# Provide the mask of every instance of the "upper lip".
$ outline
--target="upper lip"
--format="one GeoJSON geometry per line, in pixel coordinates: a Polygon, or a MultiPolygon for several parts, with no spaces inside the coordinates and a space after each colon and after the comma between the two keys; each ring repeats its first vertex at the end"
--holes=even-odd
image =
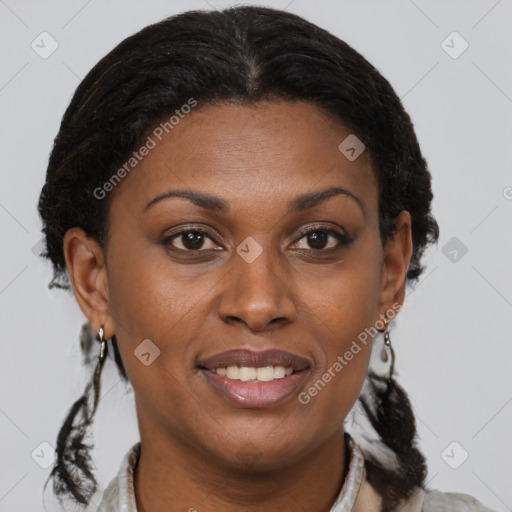
{"type": "Polygon", "coordinates": [[[285,351],[275,349],[271,349],[263,351],[254,351],[247,349],[236,349],[217,354],[200,361],[199,365],[210,370],[232,366],[258,367],[269,366],[281,366],[293,369],[297,371],[306,369],[311,367],[311,361],[305,358],[285,351]]]}

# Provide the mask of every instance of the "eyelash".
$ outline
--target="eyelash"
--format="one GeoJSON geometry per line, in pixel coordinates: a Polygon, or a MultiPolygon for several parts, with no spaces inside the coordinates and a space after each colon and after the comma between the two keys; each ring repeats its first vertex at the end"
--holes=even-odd
{"type": "MultiPolygon", "coordinates": [[[[325,233],[338,240],[338,246],[325,249],[305,249],[307,251],[318,253],[322,252],[327,253],[338,250],[342,248],[347,247],[351,244],[352,240],[346,236],[333,229],[321,226],[312,226],[300,232],[300,236],[293,242],[296,243],[300,241],[310,233],[319,232],[325,233]]],[[[196,254],[209,252],[218,249],[200,249],[194,250],[178,249],[172,246],[172,243],[175,239],[188,233],[196,233],[201,234],[207,237],[212,241],[217,244],[213,236],[209,232],[199,229],[193,229],[189,228],[176,232],[162,240],[163,245],[176,252],[196,254]]],[[[304,251],[304,249],[298,249],[300,252],[300,250],[304,251]]]]}

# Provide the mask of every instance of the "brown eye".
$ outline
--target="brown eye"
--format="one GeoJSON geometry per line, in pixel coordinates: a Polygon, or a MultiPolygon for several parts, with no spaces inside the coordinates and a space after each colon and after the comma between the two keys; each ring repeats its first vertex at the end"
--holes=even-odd
{"type": "Polygon", "coordinates": [[[321,250],[326,249],[336,249],[349,244],[347,237],[333,230],[325,228],[313,228],[303,233],[301,238],[295,244],[300,244],[302,240],[305,240],[307,246],[298,247],[296,248],[303,249],[321,250]]]}
{"type": "Polygon", "coordinates": [[[326,247],[328,240],[330,235],[324,232],[320,231],[311,231],[306,236],[308,244],[314,249],[322,249],[326,247]]]}
{"type": "Polygon", "coordinates": [[[165,245],[170,246],[174,249],[184,251],[189,251],[208,250],[215,249],[216,245],[208,234],[204,232],[196,230],[189,230],[176,233],[162,241],[165,245]],[[211,247],[204,247],[209,240],[211,247]]]}

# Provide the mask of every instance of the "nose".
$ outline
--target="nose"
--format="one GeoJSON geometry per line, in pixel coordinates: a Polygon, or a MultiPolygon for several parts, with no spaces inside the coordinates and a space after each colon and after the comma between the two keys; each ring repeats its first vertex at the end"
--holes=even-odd
{"type": "Polygon", "coordinates": [[[223,322],[230,324],[244,324],[252,331],[267,331],[292,322],[296,319],[297,312],[293,298],[293,292],[291,279],[285,280],[289,275],[283,267],[283,263],[277,262],[277,258],[272,255],[270,248],[264,248],[263,252],[250,264],[237,254],[234,254],[232,263],[233,267],[225,279],[218,305],[218,313],[223,322]]]}

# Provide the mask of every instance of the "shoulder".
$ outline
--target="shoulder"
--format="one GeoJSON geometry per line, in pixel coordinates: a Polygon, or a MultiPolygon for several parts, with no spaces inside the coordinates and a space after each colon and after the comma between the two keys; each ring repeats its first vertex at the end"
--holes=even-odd
{"type": "MultiPolygon", "coordinates": [[[[497,512],[487,507],[477,499],[470,495],[462,493],[452,492],[443,492],[436,489],[432,489],[421,486],[415,486],[412,491],[408,494],[408,497],[401,500],[396,508],[396,512],[497,512]]],[[[395,454],[385,447],[382,442],[376,441],[367,446],[363,453],[365,457],[365,462],[372,460],[377,462],[366,468],[368,472],[373,472],[373,481],[379,483],[378,488],[387,487],[389,484],[385,471],[375,472],[375,467],[383,468],[392,472],[396,470],[396,461],[395,454]]],[[[380,502],[383,500],[379,493],[380,502]]],[[[379,511],[383,506],[379,506],[379,511]]]]}
{"type": "Polygon", "coordinates": [[[119,487],[118,483],[117,478],[114,478],[103,492],[102,499],[100,504],[97,509],[97,512],[117,512],[119,509],[119,487]]]}
{"type": "Polygon", "coordinates": [[[485,506],[477,499],[467,494],[451,492],[443,492],[436,490],[426,490],[423,505],[421,509],[422,512],[496,512],[485,506]]]}
{"type": "Polygon", "coordinates": [[[443,492],[435,490],[416,488],[410,497],[406,501],[402,503],[397,512],[496,512],[485,506],[477,499],[467,494],[451,492],[443,492]]]}
{"type": "Polygon", "coordinates": [[[124,457],[117,475],[112,479],[103,493],[101,502],[96,512],[137,512],[133,482],[133,471],[139,457],[141,444],[137,441],[128,451],[124,457]]]}

